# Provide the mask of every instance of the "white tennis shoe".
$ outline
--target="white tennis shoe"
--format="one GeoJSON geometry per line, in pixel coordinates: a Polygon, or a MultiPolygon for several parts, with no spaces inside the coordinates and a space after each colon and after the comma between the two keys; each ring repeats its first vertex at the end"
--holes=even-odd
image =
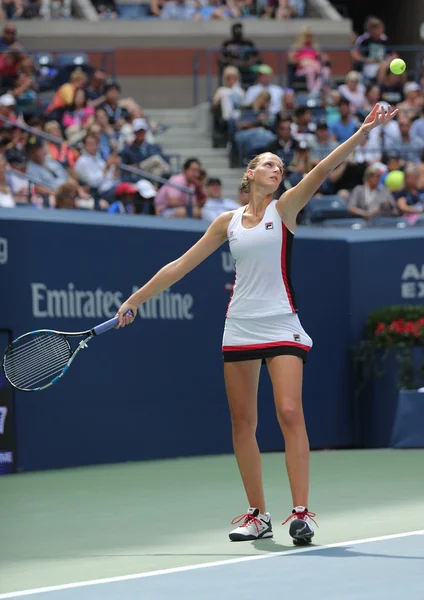
{"type": "Polygon", "coordinates": [[[297,506],[292,510],[292,514],[283,522],[283,525],[291,520],[289,531],[289,533],[292,538],[295,545],[302,546],[310,544],[314,535],[314,530],[313,523],[318,526],[312,517],[316,517],[315,513],[309,512],[307,508],[302,506],[297,506]]]}
{"type": "Polygon", "coordinates": [[[240,515],[232,520],[232,524],[236,524],[243,520],[243,523],[229,533],[229,537],[231,541],[249,541],[266,538],[272,538],[273,536],[270,513],[261,514],[257,508],[249,508],[247,513],[240,515]]]}

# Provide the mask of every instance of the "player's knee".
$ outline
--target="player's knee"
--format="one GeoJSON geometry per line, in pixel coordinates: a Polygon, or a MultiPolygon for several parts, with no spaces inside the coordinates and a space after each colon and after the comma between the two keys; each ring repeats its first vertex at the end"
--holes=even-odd
{"type": "Polygon", "coordinates": [[[257,418],[248,416],[242,412],[232,412],[231,416],[233,435],[238,436],[255,435],[257,426],[257,418]]]}
{"type": "Polygon", "coordinates": [[[281,427],[284,429],[296,429],[304,425],[304,419],[302,409],[298,404],[290,400],[282,403],[281,405],[277,406],[277,417],[281,427]]]}

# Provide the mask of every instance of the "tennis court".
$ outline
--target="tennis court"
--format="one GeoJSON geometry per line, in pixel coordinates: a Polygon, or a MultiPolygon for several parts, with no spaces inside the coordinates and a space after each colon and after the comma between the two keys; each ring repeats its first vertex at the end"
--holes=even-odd
{"type": "Polygon", "coordinates": [[[227,539],[231,518],[247,509],[234,458],[225,456],[128,464],[18,475],[0,478],[2,544],[0,548],[0,598],[30,597],[42,600],[174,599],[178,600],[242,598],[246,599],[281,598],[284,593],[296,593],[300,598],[337,599],[400,599],[407,591],[408,599],[421,600],[424,596],[423,564],[424,558],[424,482],[422,477],[423,451],[376,450],[372,451],[321,451],[312,453],[311,494],[310,509],[317,513],[318,525],[314,546],[299,549],[292,546],[287,527],[280,526],[292,507],[282,454],[264,454],[264,477],[268,506],[273,518],[274,539],[243,543],[232,543],[227,539]]]}

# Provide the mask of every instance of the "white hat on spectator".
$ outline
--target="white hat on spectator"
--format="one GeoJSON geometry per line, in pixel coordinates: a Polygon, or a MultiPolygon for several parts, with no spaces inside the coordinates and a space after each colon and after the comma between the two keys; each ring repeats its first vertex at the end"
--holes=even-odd
{"type": "Polygon", "coordinates": [[[147,132],[149,129],[149,127],[146,120],[141,118],[136,118],[132,123],[132,129],[134,133],[143,130],[147,132]]]}
{"type": "Polygon", "coordinates": [[[7,107],[14,106],[16,103],[15,99],[13,95],[9,93],[7,93],[0,96],[0,106],[7,107]]]}
{"type": "Polygon", "coordinates": [[[152,198],[156,196],[156,190],[152,184],[152,183],[147,180],[143,179],[141,179],[135,184],[138,192],[142,197],[148,199],[148,198],[152,198]]]}
{"type": "Polygon", "coordinates": [[[419,84],[415,82],[409,82],[404,85],[404,90],[403,88],[404,94],[411,92],[419,91],[421,89],[419,84]]]}

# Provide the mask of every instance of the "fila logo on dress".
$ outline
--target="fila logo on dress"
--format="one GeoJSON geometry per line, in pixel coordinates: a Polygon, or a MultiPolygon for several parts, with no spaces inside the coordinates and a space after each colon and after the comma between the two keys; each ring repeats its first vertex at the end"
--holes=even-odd
{"type": "Polygon", "coordinates": [[[265,228],[266,230],[270,230],[274,228],[273,222],[266,222],[265,224],[265,228]]]}

